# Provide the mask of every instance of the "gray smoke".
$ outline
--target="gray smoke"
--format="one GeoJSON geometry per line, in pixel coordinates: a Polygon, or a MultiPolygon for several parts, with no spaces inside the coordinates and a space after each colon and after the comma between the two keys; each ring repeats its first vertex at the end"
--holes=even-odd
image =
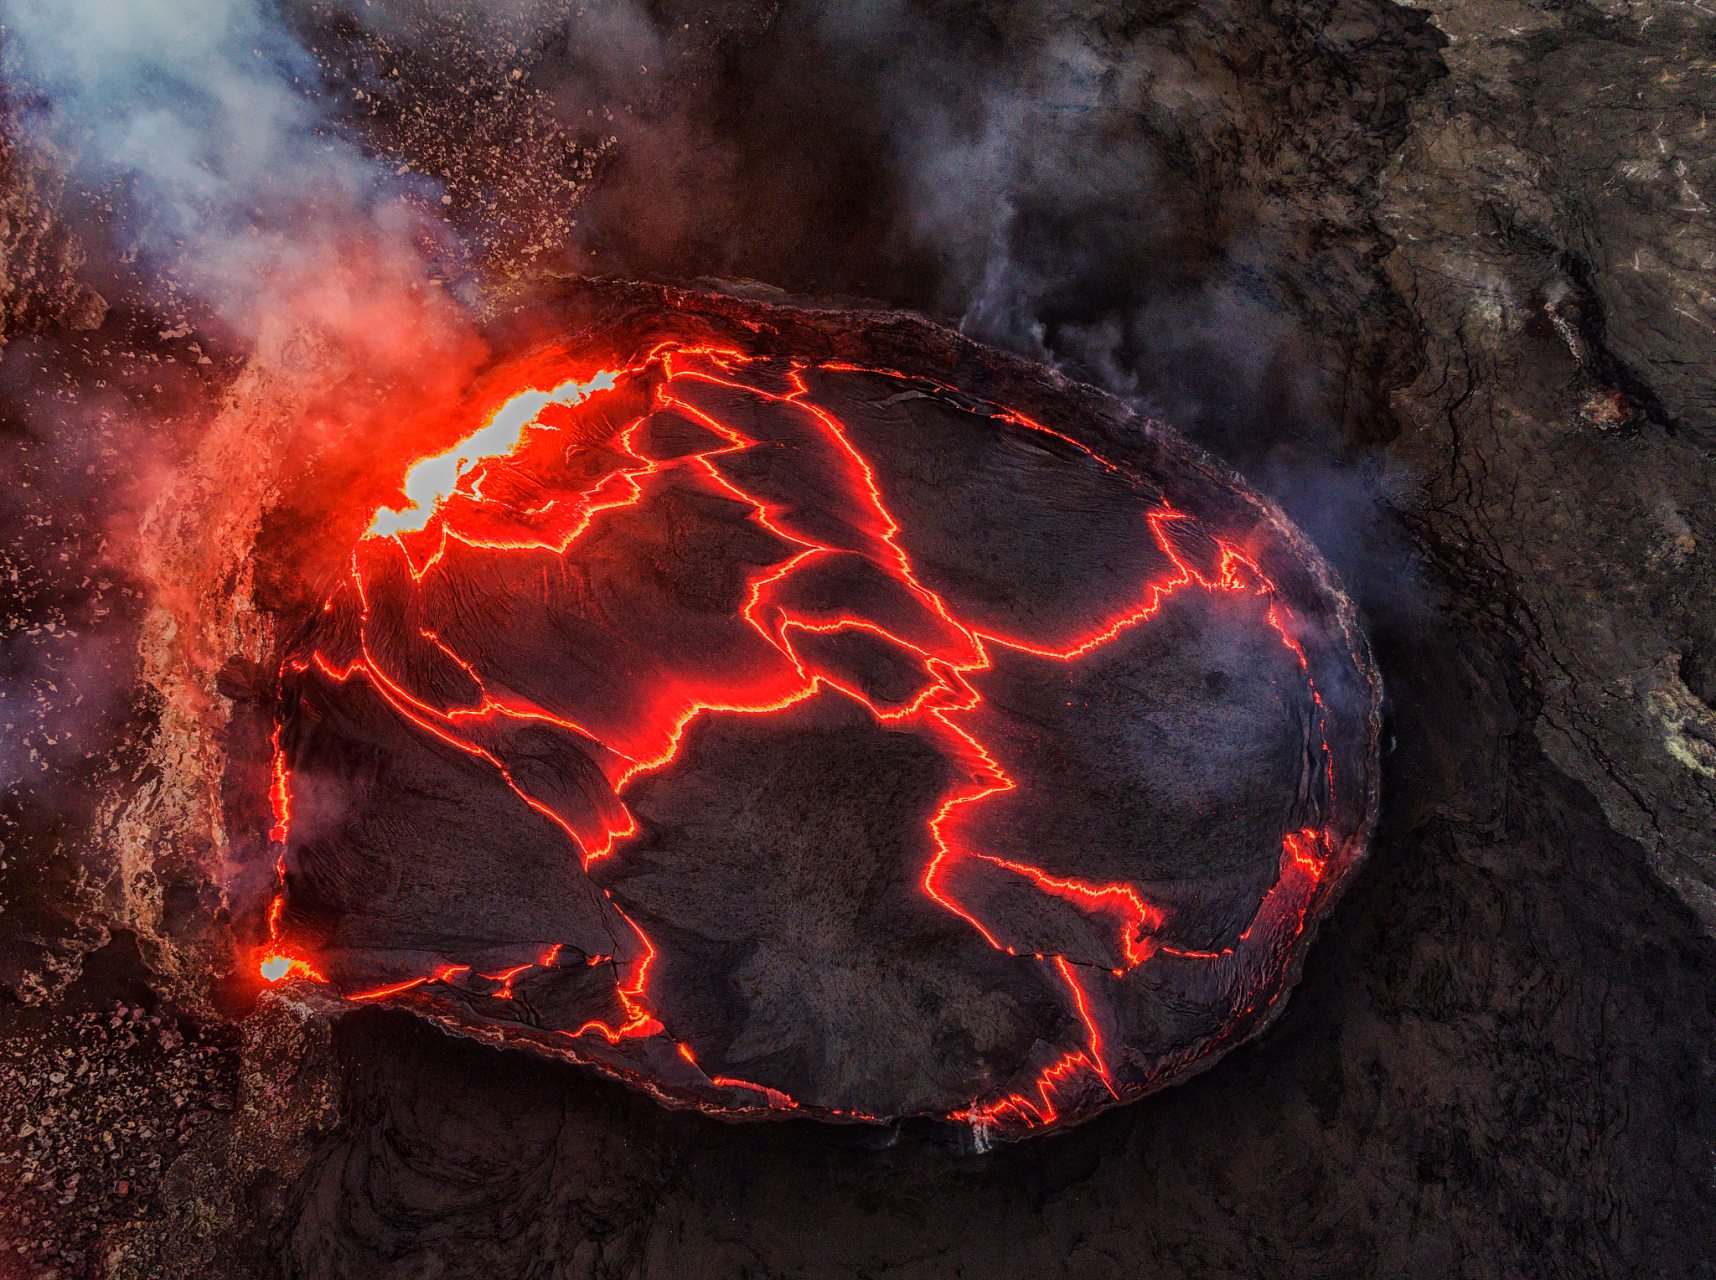
{"type": "Polygon", "coordinates": [[[877,113],[888,119],[901,196],[897,241],[939,265],[935,306],[973,337],[1007,347],[1098,385],[1176,427],[1233,463],[1288,509],[1375,610],[1416,614],[1427,601],[1422,585],[1403,566],[1386,510],[1411,482],[1377,453],[1352,445],[1350,360],[1341,342],[1358,342],[1364,291],[1356,249],[1313,258],[1304,245],[1318,212],[1273,195],[1247,130],[1290,128],[1273,103],[1220,64],[1194,65],[1171,22],[1118,38],[1103,6],[1075,12],[998,5],[985,10],[996,26],[985,41],[954,29],[933,36],[903,0],[868,0],[857,18],[843,6],[827,5],[818,25],[840,57],[873,69],[877,113]],[[1354,286],[1342,299],[1341,275],[1354,286]]]}
{"type": "Polygon", "coordinates": [[[348,383],[311,431],[361,431],[378,404],[364,404],[361,390],[406,385],[442,392],[481,356],[464,310],[439,280],[457,265],[457,248],[439,221],[440,190],[426,178],[400,176],[339,130],[323,93],[320,67],[268,0],[0,0],[8,132],[67,173],[63,211],[90,252],[84,282],[99,281],[128,318],[86,339],[10,334],[3,384],[8,449],[0,465],[0,782],[52,807],[73,802],[65,781],[105,752],[126,749],[138,666],[137,628],[150,607],[175,608],[171,589],[141,578],[137,524],[195,453],[209,413],[208,393],[236,360],[207,380],[205,347],[322,352],[320,362],[296,361],[305,383],[327,369],[348,383]]]}
{"type": "Polygon", "coordinates": [[[336,340],[385,357],[403,307],[432,284],[428,256],[444,257],[445,237],[431,216],[440,195],[424,178],[400,179],[337,130],[320,95],[320,68],[267,0],[4,0],[4,72],[25,133],[60,153],[77,184],[112,211],[106,228],[120,261],[137,261],[137,275],[161,290],[151,301],[165,308],[181,295],[208,308],[242,340],[253,343],[265,322],[289,318],[315,324],[336,340]]]}

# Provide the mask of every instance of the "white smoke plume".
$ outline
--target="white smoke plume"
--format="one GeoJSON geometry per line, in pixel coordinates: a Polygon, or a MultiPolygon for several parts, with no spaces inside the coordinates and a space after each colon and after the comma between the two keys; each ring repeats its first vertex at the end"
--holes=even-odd
{"type": "MultiPolygon", "coordinates": [[[[57,584],[36,592],[43,604],[0,620],[9,661],[0,672],[0,727],[29,719],[29,743],[0,753],[5,776],[34,784],[24,825],[42,829],[69,806],[100,835],[86,861],[111,925],[135,929],[158,973],[194,971],[166,922],[165,886],[202,879],[229,887],[253,859],[225,828],[221,786],[228,707],[217,674],[230,659],[261,661],[271,648],[268,615],[256,605],[251,552],[265,512],[307,457],[346,455],[383,425],[413,422],[424,405],[453,403],[484,353],[463,299],[458,244],[441,219],[443,194],[430,179],[405,175],[341,130],[318,63],[270,0],[0,0],[0,55],[11,131],[66,170],[66,215],[90,249],[85,279],[111,294],[116,318],[86,338],[50,335],[14,344],[7,403],[10,428],[33,442],[0,462],[13,499],[0,506],[8,557],[36,544],[13,527],[69,511],[91,485],[105,489],[76,508],[90,535],[71,553],[32,565],[57,584]],[[103,618],[99,605],[55,634],[35,615],[77,596],[79,579],[133,591],[132,605],[103,618]],[[130,750],[128,763],[72,787],[41,764],[130,750]],[[114,747],[128,704],[152,708],[132,729],[143,741],[114,747]],[[207,376],[205,348],[228,354],[207,376]]],[[[0,972],[0,984],[24,990],[26,979],[0,972]]],[[[254,885],[228,904],[247,910],[254,885]]]]}
{"type": "Polygon", "coordinates": [[[446,248],[428,211],[438,195],[419,179],[407,186],[335,128],[320,97],[318,63],[292,36],[269,0],[4,0],[4,70],[24,131],[51,144],[68,162],[75,182],[113,209],[108,231],[122,260],[137,260],[136,275],[205,306],[243,342],[254,343],[269,322],[287,316],[313,322],[356,349],[385,356],[407,312],[424,310],[417,296],[433,288],[425,248],[446,248]]]}

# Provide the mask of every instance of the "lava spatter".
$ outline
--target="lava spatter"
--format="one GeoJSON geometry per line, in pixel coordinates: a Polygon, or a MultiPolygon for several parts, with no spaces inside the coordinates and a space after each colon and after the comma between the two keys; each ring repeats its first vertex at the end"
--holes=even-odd
{"type": "MultiPolygon", "coordinates": [[[[838,1067],[839,1023],[810,1067],[801,1043],[773,1047],[760,1013],[720,1031],[693,1001],[676,953],[690,935],[740,957],[746,940],[674,917],[687,868],[649,890],[674,813],[685,810],[714,726],[811,735],[806,744],[869,732],[883,748],[924,752],[916,833],[877,829],[916,863],[870,879],[902,915],[940,911],[947,924],[913,923],[922,948],[991,950],[1010,993],[995,1007],[1016,1023],[1034,1009],[1036,1049],[1008,1022],[1013,1056],[977,1042],[963,1052],[964,1104],[914,1108],[1005,1131],[1038,1128],[1154,1086],[1150,1059],[1127,1038],[1126,1011],[1166,981],[1192,984],[1236,1020],[1277,999],[1283,966],[1320,890],[1336,837],[1302,818],[1330,812],[1336,775],[1325,707],[1289,601],[1252,556],[1082,442],[999,405],[974,416],[949,384],[843,363],[762,357],[719,344],[662,341],[631,362],[517,392],[460,445],[410,468],[400,510],[378,510],[337,585],[282,665],[288,700],[270,769],[282,888],[270,906],[262,976],[328,980],[350,998],[447,1001],[532,1028],[533,1039],[709,1109],[885,1117],[852,1080],[801,1101],[791,1083],[838,1067]],[[1084,691],[1093,724],[1123,722],[1125,665],[1145,662],[1137,637],[1188,626],[1201,607],[1222,626],[1263,627],[1285,657],[1255,701],[1296,724],[1305,762],[1275,838],[1280,861],[1227,946],[1194,947],[1200,916],[1172,877],[1087,875],[1078,832],[1055,798],[1081,781],[1055,753],[1031,700],[1084,691]],[[340,875],[300,873],[300,858],[332,865],[326,830],[299,836],[293,802],[296,779],[331,717],[294,711],[360,697],[442,755],[445,769],[484,771],[562,838],[586,938],[514,940],[488,923],[481,939],[439,926],[411,947],[358,946],[324,923],[362,855],[344,849],[340,875]],[[1127,591],[1090,602],[1068,595],[990,604],[961,585],[962,563],[930,546],[900,511],[923,499],[935,453],[902,465],[874,455],[890,427],[870,409],[850,417],[821,388],[854,377],[964,413],[958,431],[1005,431],[1022,467],[1061,465],[1131,497],[1133,534],[1098,554],[1127,591]],[[593,430],[578,414],[608,412],[610,430],[593,430]],[[619,396],[635,410],[612,422],[619,396]],[[483,610],[507,611],[499,632],[483,610]]],[[[781,972],[754,954],[709,990],[709,1000],[770,1002],[781,972]]],[[[830,1004],[856,1008],[879,996],[841,986],[830,1004]]],[[[849,982],[831,950],[828,983],[849,982]]],[[[749,768],[747,747],[719,768],[749,768]]]]}

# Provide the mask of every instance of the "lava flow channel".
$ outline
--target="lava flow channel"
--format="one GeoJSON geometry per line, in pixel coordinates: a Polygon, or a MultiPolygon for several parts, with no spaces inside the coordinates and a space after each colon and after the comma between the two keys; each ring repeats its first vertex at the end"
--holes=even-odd
{"type": "MultiPolygon", "coordinates": [[[[1317,716],[1310,737],[1334,788],[1322,704],[1285,603],[1255,563],[1164,502],[1145,509],[1142,528],[1163,567],[1108,613],[1073,634],[1028,639],[964,617],[914,569],[873,468],[838,418],[810,395],[807,365],[755,360],[735,351],[662,344],[636,365],[517,394],[459,446],[411,468],[403,510],[379,510],[302,648],[288,657],[282,677],[364,682],[404,722],[491,768],[525,803],[556,825],[585,868],[620,851],[638,826],[623,800],[629,786],[675,759],[694,720],[708,712],[768,716],[831,690],[860,703],[877,722],[924,735],[953,766],[955,780],[928,821],[930,855],[919,876],[920,891],[996,950],[1040,961],[1058,985],[1076,1040],[1011,1088],[955,1114],[979,1124],[1052,1124],[1068,1091],[1117,1086],[1110,1033],[1092,999],[1093,984],[1120,980],[1144,964],[1204,965],[1214,974],[1250,945],[1283,950],[1301,930],[1329,854],[1327,836],[1314,826],[1283,833],[1280,874],[1233,947],[1207,953],[1158,942],[1168,911],[1131,882],[1089,883],[996,851],[981,820],[983,810],[1022,786],[979,686],[998,659],[1074,665],[1156,616],[1170,597],[1190,591],[1254,596],[1305,682],[1317,716]],[[587,647],[584,677],[537,689],[515,671],[495,674],[481,651],[462,651],[456,625],[438,623],[434,603],[454,545],[490,556],[538,558],[543,592],[551,591],[591,537],[653,503],[741,503],[756,534],[739,608],[690,637],[640,628],[619,639],[595,629],[559,641],[587,647]],[[963,874],[983,862],[1094,919],[1113,937],[1112,962],[1023,949],[961,891],[963,874]],[[496,744],[521,725],[567,734],[595,762],[612,793],[582,805],[531,791],[496,744]],[[882,696],[829,655],[854,642],[879,644],[913,673],[908,692],[882,696]],[[630,391],[630,410],[605,439],[589,439],[577,411],[630,391]],[[560,475],[550,488],[535,479],[545,468],[560,475]],[[585,470],[568,480],[570,458],[585,470]]],[[[585,963],[613,963],[620,1018],[590,1021],[563,1036],[620,1041],[669,1035],[649,998],[655,943],[614,904],[636,941],[585,963]]],[[[277,730],[272,790],[282,886],[269,907],[261,975],[271,982],[292,975],[322,980],[313,955],[291,937],[287,843],[292,832],[293,777],[277,730]]],[[[438,982],[508,998],[525,972],[563,962],[558,944],[535,960],[486,975],[452,963],[348,997],[371,1000],[438,982]]],[[[1017,413],[997,410],[997,419],[1081,452],[1097,467],[1116,468],[1083,446],[1017,413]]],[[[779,1089],[713,1076],[711,1084],[754,1092],[776,1110],[795,1105],[779,1089]]]]}

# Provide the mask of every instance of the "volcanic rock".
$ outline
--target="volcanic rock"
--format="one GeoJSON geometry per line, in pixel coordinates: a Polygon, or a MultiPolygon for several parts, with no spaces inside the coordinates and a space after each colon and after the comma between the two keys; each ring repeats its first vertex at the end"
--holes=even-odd
{"type": "Polygon", "coordinates": [[[1097,394],[905,315],[812,311],[637,285],[590,283],[567,291],[564,335],[490,375],[467,423],[494,423],[405,481],[412,502],[378,512],[340,580],[283,653],[275,812],[284,890],[271,912],[271,963],[313,973],[352,998],[402,1004],[469,1034],[592,1063],[673,1103],[738,1116],[802,1111],[836,1118],[957,1117],[1010,1134],[1078,1118],[1183,1077],[1262,1028],[1279,1009],[1321,915],[1360,860],[1374,810],[1378,685],[1350,606],[1319,557],[1272,506],[1172,432],[1097,394]]]}

